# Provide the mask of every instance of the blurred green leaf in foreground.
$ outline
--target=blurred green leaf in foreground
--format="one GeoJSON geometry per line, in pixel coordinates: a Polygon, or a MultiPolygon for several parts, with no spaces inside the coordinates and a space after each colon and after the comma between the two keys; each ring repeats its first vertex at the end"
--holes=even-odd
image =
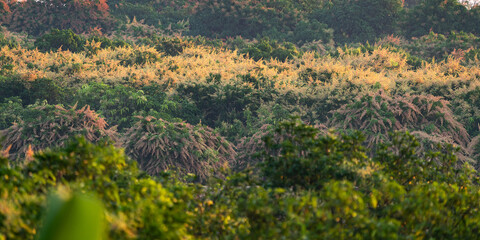
{"type": "Polygon", "coordinates": [[[105,229],[103,207],[100,201],[94,197],[89,195],[75,193],[73,194],[54,194],[49,198],[47,211],[43,226],[38,236],[38,240],[63,240],[67,239],[72,240],[100,240],[105,239],[105,229]]]}

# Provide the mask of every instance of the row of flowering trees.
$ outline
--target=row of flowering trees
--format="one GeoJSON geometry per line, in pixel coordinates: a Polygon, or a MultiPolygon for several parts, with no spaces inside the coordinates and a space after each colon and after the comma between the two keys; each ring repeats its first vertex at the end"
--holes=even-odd
{"type": "Polygon", "coordinates": [[[52,28],[67,29],[71,29],[79,33],[87,32],[95,28],[108,29],[112,27],[113,19],[109,13],[109,7],[106,0],[50,0],[36,1],[28,0],[24,1],[12,0],[0,0],[0,12],[1,16],[0,20],[3,25],[7,26],[10,30],[20,32],[26,32],[30,34],[37,35],[42,34],[52,28]]]}

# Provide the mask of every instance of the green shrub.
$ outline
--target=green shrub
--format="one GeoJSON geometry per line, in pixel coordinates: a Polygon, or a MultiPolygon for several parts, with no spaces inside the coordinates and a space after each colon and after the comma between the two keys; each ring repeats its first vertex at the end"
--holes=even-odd
{"type": "Polygon", "coordinates": [[[91,192],[99,197],[106,209],[101,214],[105,217],[109,239],[182,239],[189,238],[187,228],[191,214],[186,211],[188,202],[192,197],[188,189],[183,185],[165,181],[161,184],[156,182],[137,169],[135,162],[129,159],[124,155],[123,151],[105,143],[94,145],[81,138],[68,142],[63,148],[36,154],[34,160],[26,164],[23,168],[13,167],[4,164],[0,165],[0,172],[2,176],[0,183],[0,204],[9,207],[0,209],[0,237],[6,236],[10,239],[34,239],[42,224],[41,218],[46,201],[46,195],[52,191],[68,194],[72,192],[91,192]]]}
{"type": "Polygon", "coordinates": [[[142,66],[146,64],[153,63],[154,63],[160,59],[160,56],[158,52],[153,49],[154,50],[143,48],[145,49],[137,49],[133,51],[134,52],[126,56],[121,57],[120,62],[121,65],[126,66],[132,66],[137,65],[142,66]]]}
{"type": "MultiPolygon", "coordinates": [[[[201,121],[208,126],[215,128],[222,125],[222,121],[230,124],[237,120],[245,124],[249,115],[245,113],[249,110],[253,118],[263,102],[268,102],[273,100],[276,94],[276,90],[272,87],[272,81],[263,77],[256,77],[249,75],[239,76],[239,81],[231,84],[224,85],[220,84],[221,81],[220,76],[211,75],[207,84],[180,84],[177,88],[177,94],[184,98],[188,98],[195,106],[198,110],[201,121]]],[[[190,119],[184,119],[188,122],[192,122],[190,119]]]]}
{"type": "Polygon", "coordinates": [[[189,43],[180,38],[159,38],[155,43],[155,47],[157,51],[164,53],[168,56],[176,56],[182,53],[185,48],[190,45],[189,43]]]}
{"type": "Polygon", "coordinates": [[[432,59],[439,60],[448,60],[449,57],[455,57],[469,61],[473,60],[475,53],[475,49],[480,48],[480,38],[470,33],[460,32],[452,32],[447,33],[448,35],[439,34],[439,33],[430,32],[426,35],[422,36],[407,43],[400,45],[414,58],[420,58],[427,61],[431,61],[432,59]]]}
{"type": "Polygon", "coordinates": [[[91,83],[83,86],[76,92],[75,101],[82,105],[89,105],[105,118],[109,120],[110,124],[115,125],[121,130],[132,126],[136,115],[140,115],[144,112],[148,112],[148,101],[143,91],[121,85],[111,86],[101,83],[91,83]]]}
{"type": "Polygon", "coordinates": [[[265,178],[265,183],[267,186],[276,187],[307,189],[321,189],[326,182],[332,179],[355,181],[360,177],[358,170],[367,164],[367,158],[362,144],[364,137],[359,133],[348,135],[337,136],[330,134],[323,136],[319,130],[296,120],[282,123],[276,128],[275,132],[281,136],[276,138],[269,137],[265,137],[265,150],[262,155],[262,174],[265,178]]]}
{"type": "Polygon", "coordinates": [[[300,21],[296,26],[292,37],[287,38],[287,40],[297,44],[297,45],[301,45],[310,42],[316,41],[320,41],[327,44],[333,41],[333,29],[329,28],[326,24],[320,22],[314,19],[310,19],[305,21],[300,21]]]}
{"type": "Polygon", "coordinates": [[[402,10],[402,1],[398,0],[366,0],[362,1],[346,0],[333,0],[323,8],[316,11],[312,14],[313,18],[321,22],[325,23],[334,30],[334,41],[340,43],[347,43],[372,41],[376,38],[384,35],[393,33],[396,29],[396,25],[402,10]]]}
{"type": "Polygon", "coordinates": [[[6,34],[2,31],[2,33],[0,33],[0,48],[6,46],[8,46],[10,48],[14,48],[20,45],[18,41],[14,38],[6,38],[8,37],[4,35],[6,34]]]}
{"type": "Polygon", "coordinates": [[[429,34],[432,31],[436,33],[447,34],[453,31],[461,31],[466,30],[469,12],[467,8],[458,1],[454,0],[425,0],[427,1],[422,1],[417,5],[408,11],[407,10],[406,19],[402,27],[407,37],[417,37],[429,34]]]}
{"type": "MultiPolygon", "coordinates": [[[[117,126],[118,130],[122,131],[127,128],[132,127],[137,120],[136,116],[150,115],[156,117],[164,119],[169,121],[178,118],[182,119],[197,114],[193,106],[183,99],[172,97],[172,99],[166,94],[161,85],[155,84],[146,85],[142,87],[135,88],[123,85],[116,85],[112,86],[102,83],[97,83],[93,82],[82,86],[82,88],[78,90],[73,98],[74,103],[76,102],[80,105],[89,105],[100,114],[107,119],[111,125],[117,126]]],[[[194,124],[200,121],[189,118],[194,124]]]]}
{"type": "Polygon", "coordinates": [[[38,101],[46,101],[52,104],[56,104],[66,100],[70,89],[64,87],[60,87],[57,82],[51,79],[45,78],[39,78],[32,81],[27,81],[17,76],[9,76],[7,77],[0,77],[0,102],[4,99],[12,97],[17,97],[21,98],[24,105],[32,104],[38,101]]]}
{"type": "Polygon", "coordinates": [[[5,101],[3,100],[8,98],[15,97],[19,97],[26,100],[26,99],[30,97],[28,95],[27,82],[19,77],[15,76],[1,76],[0,79],[0,101],[5,101]]]}
{"type": "Polygon", "coordinates": [[[126,47],[130,46],[130,44],[123,40],[117,39],[113,39],[102,36],[92,36],[88,38],[88,41],[94,41],[98,43],[101,43],[100,48],[104,49],[109,48],[116,49],[114,48],[121,47],[126,47]]]}
{"type": "Polygon", "coordinates": [[[379,162],[383,167],[382,171],[386,173],[393,179],[399,183],[407,187],[423,183],[437,182],[453,184],[460,186],[468,186],[478,180],[473,169],[468,163],[461,164],[455,153],[460,150],[448,144],[438,147],[436,152],[421,150],[420,144],[415,136],[411,134],[402,132],[390,133],[390,139],[387,143],[380,144],[373,160],[379,162]]]}
{"type": "Polygon", "coordinates": [[[407,236],[436,239],[441,238],[458,238],[463,239],[476,238],[476,233],[469,230],[478,228],[478,213],[473,205],[480,198],[477,187],[473,188],[452,184],[434,182],[415,186],[408,194],[402,198],[400,204],[390,206],[387,214],[391,216],[396,215],[399,222],[404,223],[401,229],[402,235],[407,236]]]}
{"type": "Polygon", "coordinates": [[[293,59],[299,56],[299,53],[294,44],[286,42],[281,44],[274,40],[266,39],[262,39],[262,40],[247,47],[240,52],[246,54],[250,57],[257,61],[262,60],[276,59],[281,61],[285,61],[288,59],[293,59]]]}
{"type": "Polygon", "coordinates": [[[59,104],[63,102],[67,97],[69,93],[69,89],[64,87],[59,86],[57,82],[51,79],[47,78],[39,78],[32,82],[29,82],[28,87],[28,98],[23,101],[27,104],[32,104],[37,101],[41,101],[45,100],[51,104],[59,104]]]}
{"type": "Polygon", "coordinates": [[[61,48],[63,50],[68,50],[72,52],[80,52],[84,50],[85,40],[84,38],[80,36],[75,34],[71,29],[66,30],[52,29],[50,33],[47,33],[38,38],[35,42],[35,46],[41,51],[47,52],[48,51],[56,51],[61,48]]]}
{"type": "Polygon", "coordinates": [[[0,130],[6,129],[7,128],[13,125],[14,122],[18,122],[21,120],[21,116],[24,109],[23,107],[22,100],[18,97],[10,97],[12,98],[7,98],[2,102],[0,102],[0,130]]]}

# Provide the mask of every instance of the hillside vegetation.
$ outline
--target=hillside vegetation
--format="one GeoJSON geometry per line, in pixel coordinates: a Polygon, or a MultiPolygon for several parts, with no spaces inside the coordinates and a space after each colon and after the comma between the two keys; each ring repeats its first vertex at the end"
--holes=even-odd
{"type": "Polygon", "coordinates": [[[477,27],[480,22],[478,7],[464,5],[455,1],[338,0],[278,1],[118,1],[0,1],[2,29],[0,36],[0,239],[63,239],[67,236],[96,239],[476,239],[480,232],[480,175],[480,39],[477,27]],[[66,13],[76,14],[62,19],[66,13]]]}

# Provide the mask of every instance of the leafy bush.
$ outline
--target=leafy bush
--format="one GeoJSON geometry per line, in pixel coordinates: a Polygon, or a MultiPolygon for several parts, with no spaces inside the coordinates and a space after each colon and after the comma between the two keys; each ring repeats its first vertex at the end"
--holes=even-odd
{"type": "Polygon", "coordinates": [[[436,33],[447,34],[453,31],[464,31],[469,24],[468,21],[469,10],[457,0],[426,0],[426,1],[422,1],[417,5],[408,11],[407,10],[406,20],[402,27],[407,37],[417,37],[425,35],[432,31],[436,33]]]}
{"type": "Polygon", "coordinates": [[[27,82],[18,77],[7,77],[3,76],[1,77],[0,78],[0,101],[5,101],[3,100],[12,97],[19,97],[23,99],[29,98],[28,94],[28,90],[26,86],[27,82]]]}
{"type": "Polygon", "coordinates": [[[13,98],[7,98],[2,102],[0,102],[0,130],[6,129],[7,128],[11,126],[14,122],[18,122],[21,121],[21,116],[24,109],[22,104],[22,100],[20,98],[16,97],[11,97],[13,98]]]}
{"type": "Polygon", "coordinates": [[[402,10],[402,1],[398,0],[367,0],[363,1],[345,0],[334,0],[323,8],[318,10],[313,13],[313,18],[321,22],[325,23],[334,30],[334,36],[335,42],[343,43],[362,42],[371,41],[378,37],[384,35],[393,33],[396,27],[397,21],[402,10]]]}
{"type": "Polygon", "coordinates": [[[27,81],[17,76],[10,76],[6,77],[0,77],[0,101],[12,97],[17,97],[21,98],[24,105],[34,104],[37,101],[46,101],[52,104],[60,103],[64,100],[66,100],[69,90],[69,89],[58,86],[57,82],[51,79],[45,78],[39,78],[32,81],[27,81]]]}
{"type": "Polygon", "coordinates": [[[71,29],[66,30],[52,29],[50,33],[45,34],[38,38],[35,42],[35,46],[41,51],[55,51],[61,48],[63,50],[68,50],[72,52],[80,52],[84,50],[85,40],[84,38],[80,36],[75,34],[71,29]]]}
{"type": "MultiPolygon", "coordinates": [[[[236,119],[244,124],[247,120],[246,110],[250,111],[254,117],[263,102],[273,101],[276,92],[272,85],[272,81],[263,77],[256,77],[248,74],[243,76],[239,76],[240,80],[233,83],[224,85],[220,84],[221,80],[219,75],[210,75],[207,84],[180,84],[177,88],[177,94],[185,98],[189,98],[200,112],[200,118],[204,124],[213,128],[221,126],[222,122],[229,123],[233,123],[236,119]]],[[[189,118],[186,122],[192,122],[189,118]]]]}
{"type": "MultiPolygon", "coordinates": [[[[3,30],[1,34],[0,32],[0,47],[8,46],[10,48],[14,48],[19,45],[19,43],[15,38],[7,37],[4,33],[4,31],[3,30]]],[[[0,14],[0,20],[1,18],[1,12],[0,14]]],[[[1,6],[0,7],[0,13],[1,11],[1,6]]],[[[1,2],[0,4],[1,5],[1,2]]]]}
{"type": "Polygon", "coordinates": [[[345,179],[352,181],[356,181],[360,176],[357,171],[367,164],[367,159],[363,148],[361,144],[364,140],[364,137],[358,133],[338,137],[332,134],[321,136],[321,131],[298,121],[282,122],[275,131],[282,137],[278,138],[265,137],[265,150],[262,157],[263,164],[262,169],[262,175],[265,177],[266,185],[271,187],[319,189],[329,180],[334,179],[340,180],[345,179]]]}
{"type": "Polygon", "coordinates": [[[388,174],[400,184],[408,187],[412,185],[416,185],[420,183],[439,182],[454,184],[461,186],[466,186],[470,185],[477,180],[474,175],[474,171],[468,163],[460,164],[458,159],[455,154],[459,150],[449,144],[444,144],[436,152],[421,150],[420,144],[415,136],[411,134],[402,132],[389,133],[390,139],[386,143],[380,144],[375,155],[374,160],[380,162],[383,167],[383,171],[388,174]]]}
{"type": "Polygon", "coordinates": [[[281,44],[276,41],[267,39],[262,39],[262,40],[247,47],[240,52],[246,54],[250,57],[257,61],[261,60],[268,60],[272,58],[282,61],[286,61],[288,59],[293,59],[300,55],[294,44],[286,42],[281,44]]]}
{"type": "Polygon", "coordinates": [[[187,102],[183,99],[175,99],[175,97],[170,98],[165,92],[163,87],[157,84],[153,84],[144,86],[140,89],[123,85],[115,85],[113,86],[102,83],[97,83],[93,82],[82,86],[72,99],[80,105],[89,105],[109,121],[110,124],[117,126],[118,130],[122,131],[127,128],[132,127],[137,120],[136,116],[150,115],[170,121],[176,118],[181,118],[190,116],[196,114],[195,109],[187,102]],[[189,111],[195,111],[192,113],[189,111]]]}
{"type": "Polygon", "coordinates": [[[68,98],[68,94],[70,93],[70,89],[66,87],[59,86],[57,82],[51,79],[45,78],[39,78],[27,84],[28,90],[27,92],[28,97],[24,98],[24,104],[32,104],[37,101],[41,101],[45,100],[51,104],[59,104],[68,98]]]}
{"type": "Polygon", "coordinates": [[[114,48],[121,47],[127,47],[131,46],[130,44],[123,40],[118,39],[114,39],[108,38],[104,36],[92,36],[88,38],[88,41],[92,42],[93,41],[100,43],[100,48],[104,49],[109,48],[116,49],[114,48]]]}
{"type": "Polygon", "coordinates": [[[427,35],[422,36],[407,43],[401,44],[400,46],[407,50],[411,55],[429,61],[433,58],[439,60],[446,60],[450,57],[454,57],[460,59],[472,60],[476,49],[480,47],[480,39],[475,35],[462,32],[457,33],[455,32],[449,32],[447,35],[431,32],[427,35]]]}
{"type": "Polygon", "coordinates": [[[179,38],[161,38],[156,41],[155,46],[156,50],[164,53],[168,56],[176,56],[182,53],[185,48],[189,45],[189,43],[179,38]]]}
{"type": "Polygon", "coordinates": [[[148,111],[148,102],[147,98],[143,92],[135,89],[120,85],[112,87],[102,83],[92,83],[83,86],[78,90],[75,99],[81,105],[89,105],[100,114],[109,120],[110,124],[117,125],[118,129],[121,130],[132,126],[135,120],[134,116],[142,114],[142,111],[148,111]]]}
{"type": "Polygon", "coordinates": [[[232,163],[236,153],[232,145],[217,134],[214,133],[212,129],[200,125],[194,126],[187,123],[175,122],[168,122],[162,119],[157,119],[153,117],[139,117],[139,121],[131,128],[127,130],[124,137],[125,141],[126,152],[137,160],[141,168],[152,175],[157,175],[168,169],[173,168],[177,169],[183,174],[192,173],[199,177],[200,181],[205,181],[209,176],[216,175],[221,175],[221,168],[227,168],[232,163]]]}
{"type": "Polygon", "coordinates": [[[187,225],[191,216],[187,211],[187,200],[191,199],[191,195],[186,187],[180,184],[173,184],[166,181],[161,184],[154,181],[143,173],[139,172],[134,162],[124,156],[123,151],[105,143],[94,145],[81,138],[68,143],[63,148],[45,152],[35,155],[35,159],[22,168],[11,167],[7,164],[0,165],[0,172],[2,176],[0,183],[0,204],[9,207],[0,209],[0,237],[5,237],[16,239],[33,239],[41,224],[42,209],[45,205],[46,194],[53,190],[67,195],[71,192],[92,192],[102,201],[105,207],[104,215],[108,231],[108,237],[112,239],[181,239],[188,238],[187,225]],[[6,209],[15,211],[4,211],[6,209]]]}
{"type": "Polygon", "coordinates": [[[144,65],[148,63],[154,63],[160,59],[160,55],[154,48],[142,47],[140,48],[135,50],[131,53],[125,56],[121,56],[120,59],[120,64],[127,67],[129,66],[140,65],[144,65]]]}
{"type": "Polygon", "coordinates": [[[301,45],[310,42],[316,41],[320,41],[327,44],[333,42],[333,29],[329,28],[326,24],[320,22],[314,19],[309,19],[302,21],[298,22],[293,33],[293,36],[287,38],[287,40],[297,44],[297,45],[301,45]]]}

